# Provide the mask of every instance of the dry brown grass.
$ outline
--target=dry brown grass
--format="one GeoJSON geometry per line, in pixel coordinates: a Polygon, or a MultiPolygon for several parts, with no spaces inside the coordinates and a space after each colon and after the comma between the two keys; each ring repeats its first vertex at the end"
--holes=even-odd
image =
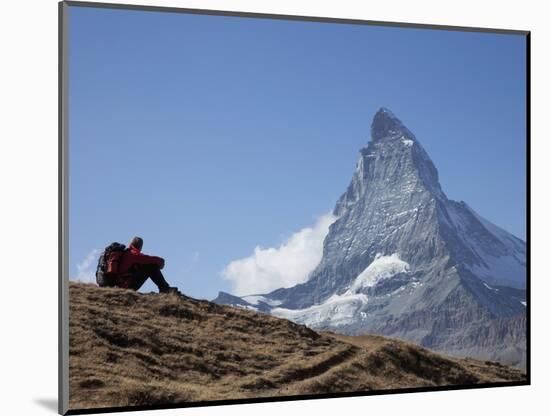
{"type": "Polygon", "coordinates": [[[249,311],[173,295],[141,294],[127,290],[99,288],[93,285],[70,283],[70,409],[171,404],[184,402],[375,390],[522,380],[526,375],[520,371],[493,363],[447,358],[412,344],[372,335],[349,337],[328,333],[318,333],[289,321],[249,311]]]}

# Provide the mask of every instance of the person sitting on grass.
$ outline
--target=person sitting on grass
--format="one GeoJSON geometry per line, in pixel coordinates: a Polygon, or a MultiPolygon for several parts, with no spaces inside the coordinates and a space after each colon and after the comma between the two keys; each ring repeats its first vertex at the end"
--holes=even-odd
{"type": "Polygon", "coordinates": [[[134,237],[131,241],[127,249],[123,254],[120,260],[119,270],[115,279],[115,286],[128,289],[139,290],[149,277],[156,285],[160,293],[175,293],[180,294],[177,287],[171,287],[165,279],[161,271],[164,266],[165,262],[163,258],[155,256],[146,255],[141,252],[143,245],[143,239],[139,237],[134,237]]]}

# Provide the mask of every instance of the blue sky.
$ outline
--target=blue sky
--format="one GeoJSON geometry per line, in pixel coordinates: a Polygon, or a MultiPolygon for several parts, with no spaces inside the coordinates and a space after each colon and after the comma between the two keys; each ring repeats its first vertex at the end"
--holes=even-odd
{"type": "MultiPolygon", "coordinates": [[[[112,241],[126,242],[135,234],[145,238],[144,252],[166,257],[165,277],[191,296],[213,298],[219,290],[232,291],[232,284],[219,274],[230,262],[250,256],[256,247],[277,247],[300,230],[315,224],[319,217],[329,212],[351,179],[359,149],[368,142],[372,117],[381,105],[390,108],[418,138],[438,168],[443,189],[450,198],[465,201],[481,215],[518,236],[525,239],[525,38],[519,36],[334,24],[70,7],[69,59],[70,209],[70,276],[93,269],[94,254],[112,241]]],[[[145,292],[155,288],[148,282],[145,292]]]]}

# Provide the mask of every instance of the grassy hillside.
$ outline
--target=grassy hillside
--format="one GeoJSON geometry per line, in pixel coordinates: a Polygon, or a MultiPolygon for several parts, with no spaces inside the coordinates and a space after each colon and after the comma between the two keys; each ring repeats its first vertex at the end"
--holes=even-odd
{"type": "Polygon", "coordinates": [[[523,380],[526,375],[522,371],[494,363],[465,359],[447,358],[415,345],[377,336],[348,337],[329,333],[318,333],[289,321],[258,313],[174,295],[142,294],[127,290],[99,288],[93,285],[70,283],[70,409],[105,407],[172,404],[180,402],[344,392],[523,380]]]}

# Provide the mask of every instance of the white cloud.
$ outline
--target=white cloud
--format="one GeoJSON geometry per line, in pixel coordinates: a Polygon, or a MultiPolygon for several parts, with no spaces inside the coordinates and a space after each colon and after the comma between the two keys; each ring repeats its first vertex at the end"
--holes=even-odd
{"type": "Polygon", "coordinates": [[[76,276],[71,277],[71,280],[74,280],[87,283],[95,283],[96,281],[95,273],[97,265],[99,250],[94,248],[82,261],[76,264],[76,276]]]}
{"type": "Polygon", "coordinates": [[[265,293],[283,287],[290,287],[306,281],[310,272],[316,267],[322,258],[323,244],[324,239],[328,232],[330,226],[337,218],[331,214],[326,214],[319,218],[313,227],[304,228],[295,233],[277,248],[264,248],[257,246],[251,256],[233,261],[222,270],[221,275],[232,283],[234,293],[238,295],[265,293]]]}

